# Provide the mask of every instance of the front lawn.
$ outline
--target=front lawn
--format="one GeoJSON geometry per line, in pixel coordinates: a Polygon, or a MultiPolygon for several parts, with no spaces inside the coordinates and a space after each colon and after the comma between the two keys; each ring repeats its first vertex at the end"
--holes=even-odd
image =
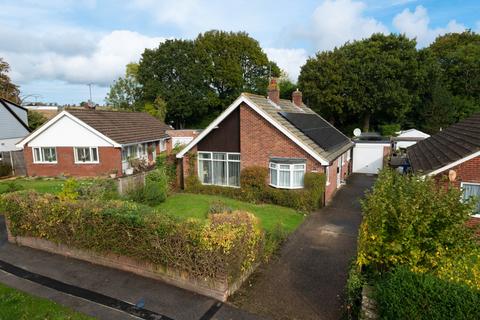
{"type": "Polygon", "coordinates": [[[30,178],[17,178],[19,179],[0,180],[0,194],[4,192],[9,189],[9,185],[14,184],[22,187],[22,189],[33,189],[41,193],[51,193],[55,194],[59,193],[62,189],[63,184],[65,180],[57,179],[52,179],[30,178]]]}
{"type": "Polygon", "coordinates": [[[77,320],[84,320],[93,319],[62,306],[46,299],[35,297],[25,293],[0,284],[0,319],[19,319],[58,320],[62,319],[77,320]]]}
{"type": "Polygon", "coordinates": [[[220,201],[233,210],[242,210],[250,212],[260,219],[263,228],[267,231],[273,230],[278,223],[282,226],[285,231],[289,233],[296,229],[300,225],[304,218],[302,214],[293,209],[269,204],[256,204],[248,203],[220,196],[207,195],[183,193],[178,193],[168,197],[165,202],[157,206],[158,209],[172,215],[184,218],[197,218],[202,220],[207,218],[210,206],[214,203],[220,201]]]}

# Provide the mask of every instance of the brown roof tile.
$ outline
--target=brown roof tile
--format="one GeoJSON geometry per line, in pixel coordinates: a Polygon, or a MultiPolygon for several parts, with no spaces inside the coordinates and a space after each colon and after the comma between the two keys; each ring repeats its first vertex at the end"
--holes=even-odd
{"type": "Polygon", "coordinates": [[[108,111],[92,110],[66,109],[66,111],[106,136],[119,144],[128,144],[135,143],[158,140],[167,137],[166,131],[172,128],[147,113],[137,112],[108,111]]]}

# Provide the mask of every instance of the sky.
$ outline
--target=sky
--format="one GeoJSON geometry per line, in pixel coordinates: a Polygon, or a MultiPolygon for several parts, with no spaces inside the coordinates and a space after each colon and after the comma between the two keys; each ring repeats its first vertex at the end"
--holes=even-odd
{"type": "Polygon", "coordinates": [[[0,0],[0,55],[11,65],[10,78],[20,86],[21,94],[31,101],[37,101],[77,104],[90,98],[88,83],[92,84],[92,94],[94,102],[102,104],[109,87],[115,79],[124,74],[126,63],[138,61],[145,48],[156,48],[163,40],[175,38],[193,39],[200,33],[213,29],[232,31],[245,31],[258,41],[271,60],[275,61],[295,81],[305,60],[319,51],[329,50],[348,41],[369,37],[373,33],[402,33],[417,40],[418,48],[427,46],[439,35],[449,32],[460,32],[468,28],[480,33],[480,1],[430,0],[296,0],[258,1],[234,0],[229,1],[211,0],[116,0],[66,0],[62,1],[46,0],[0,0]]]}

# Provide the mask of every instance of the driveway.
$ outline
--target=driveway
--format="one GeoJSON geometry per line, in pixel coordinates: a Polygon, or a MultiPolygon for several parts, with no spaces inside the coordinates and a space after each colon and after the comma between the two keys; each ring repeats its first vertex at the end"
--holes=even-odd
{"type": "Polygon", "coordinates": [[[301,226],[289,239],[283,248],[278,259],[257,272],[250,280],[250,284],[245,284],[242,289],[233,297],[232,302],[236,305],[251,312],[275,319],[340,319],[342,315],[343,294],[347,278],[348,265],[356,252],[358,229],[361,222],[361,210],[359,199],[363,196],[365,191],[372,186],[375,178],[371,176],[353,174],[348,180],[347,185],[339,190],[330,204],[319,211],[311,214],[301,226]]]}

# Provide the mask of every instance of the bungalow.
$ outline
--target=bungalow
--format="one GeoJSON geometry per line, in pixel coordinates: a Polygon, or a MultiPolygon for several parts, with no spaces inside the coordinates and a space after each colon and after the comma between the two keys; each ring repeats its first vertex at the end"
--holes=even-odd
{"type": "Polygon", "coordinates": [[[146,113],[134,112],[105,111],[81,109],[67,109],[57,115],[21,141],[16,146],[24,148],[24,156],[28,176],[56,176],[60,175],[81,176],[97,176],[111,174],[121,175],[129,171],[131,159],[141,159],[152,164],[159,153],[166,150],[168,136],[166,132],[170,127],[146,113]]]}
{"type": "Polygon", "coordinates": [[[325,172],[327,179],[325,197],[327,203],[343,182],[350,170],[351,149],[353,145],[352,141],[302,102],[302,94],[297,89],[292,96],[292,101],[280,99],[279,90],[274,78],[269,86],[268,97],[246,93],[243,93],[204,130],[189,143],[177,156],[181,160],[183,177],[188,176],[190,165],[202,184],[235,187],[240,187],[240,173],[243,168],[254,166],[269,168],[269,185],[274,188],[291,189],[303,188],[303,180],[305,172],[325,172]],[[190,157],[186,157],[187,153],[197,154],[197,161],[190,163],[190,157]]]}
{"type": "MultiPolygon", "coordinates": [[[[455,186],[462,189],[464,198],[476,197],[480,197],[480,112],[451,126],[430,137],[419,142],[407,149],[407,156],[412,170],[423,175],[435,177],[438,182],[449,181],[455,186]]],[[[480,223],[480,200],[477,205],[473,216],[472,223],[480,223]]]]}

